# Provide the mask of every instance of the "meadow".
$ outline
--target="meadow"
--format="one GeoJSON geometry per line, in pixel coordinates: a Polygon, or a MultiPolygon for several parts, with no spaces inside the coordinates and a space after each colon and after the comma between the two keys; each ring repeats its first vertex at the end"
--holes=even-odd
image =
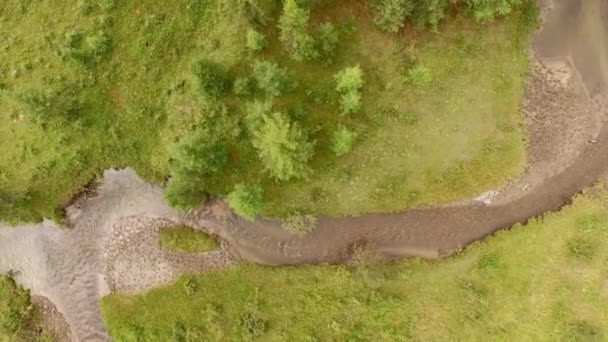
{"type": "Polygon", "coordinates": [[[440,8],[440,21],[429,13],[411,14],[411,19],[390,24],[399,30],[380,30],[374,3],[351,1],[301,1],[293,10],[307,18],[302,25],[279,25],[286,11],[273,1],[261,1],[258,8],[227,0],[191,1],[44,1],[6,0],[0,6],[0,219],[8,222],[38,221],[45,217],[62,220],[62,209],[81,189],[105,169],[131,167],[149,181],[169,185],[169,202],[179,207],[199,206],[207,196],[227,196],[241,183],[253,187],[261,202],[252,213],[273,217],[301,214],[356,215],[430,205],[470,197],[500,185],[524,170],[526,140],[520,107],[528,64],[527,39],[536,25],[536,8],[532,1],[513,8],[509,15],[485,18],[494,11],[466,11],[460,6],[440,8]],[[361,84],[352,91],[337,90],[337,74],[349,68],[359,68],[361,84]],[[312,51],[287,50],[295,39],[314,39],[312,51]],[[217,69],[217,79],[207,77],[205,66],[217,69]],[[207,82],[217,85],[216,93],[204,88],[207,82]],[[252,125],[249,119],[257,110],[259,123],[252,125]],[[417,25],[414,18],[429,18],[417,25]],[[280,113],[274,120],[268,112],[280,113]],[[194,160],[181,160],[184,154],[194,160]]]}

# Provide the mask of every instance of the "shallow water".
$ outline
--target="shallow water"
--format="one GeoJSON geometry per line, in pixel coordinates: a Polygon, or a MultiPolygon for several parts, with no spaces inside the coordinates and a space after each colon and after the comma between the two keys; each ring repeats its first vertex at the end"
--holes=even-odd
{"type": "Polygon", "coordinates": [[[542,28],[538,33],[535,40],[535,50],[539,57],[546,59],[555,58],[569,58],[579,72],[584,83],[591,96],[596,95],[608,89],[608,0],[553,0],[551,6],[553,7],[542,28]]]}
{"type": "Polygon", "coordinates": [[[110,290],[103,276],[102,259],[105,247],[104,242],[106,237],[112,235],[112,230],[122,219],[130,217],[164,218],[173,219],[179,215],[165,205],[162,198],[162,189],[140,180],[132,170],[112,171],[105,171],[103,183],[100,187],[98,197],[86,200],[81,208],[75,207],[68,208],[68,221],[73,228],[62,228],[49,221],[34,225],[27,225],[14,228],[0,226],[0,273],[10,273],[18,283],[29,289],[35,294],[44,296],[53,302],[69,324],[73,338],[78,341],[104,341],[109,339],[104,328],[97,301],[110,290]]]}

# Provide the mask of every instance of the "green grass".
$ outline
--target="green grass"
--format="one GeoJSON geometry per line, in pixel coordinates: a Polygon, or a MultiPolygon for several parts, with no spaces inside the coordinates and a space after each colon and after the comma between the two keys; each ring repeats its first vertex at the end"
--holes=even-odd
{"type": "Polygon", "coordinates": [[[30,296],[28,291],[19,286],[10,278],[4,275],[0,275],[0,341],[50,341],[54,340],[51,332],[45,331],[38,326],[40,319],[38,309],[30,303],[30,296]]]}
{"type": "Polygon", "coordinates": [[[102,313],[110,334],[117,341],[129,341],[128,334],[136,334],[144,341],[169,340],[175,330],[185,331],[193,340],[244,340],[250,332],[249,327],[265,327],[260,341],[442,341],[446,340],[463,341],[560,341],[602,341],[608,338],[608,195],[605,190],[592,189],[560,212],[531,220],[525,228],[519,225],[468,247],[459,255],[440,261],[409,260],[391,263],[363,263],[354,267],[336,266],[267,267],[242,265],[194,277],[184,277],[171,286],[154,290],[139,296],[110,295],[101,300],[102,313]],[[196,284],[194,292],[187,292],[185,283],[196,284]]]}
{"type": "Polygon", "coordinates": [[[217,249],[218,245],[217,241],[205,233],[195,230],[189,227],[182,226],[180,227],[175,227],[161,228],[159,232],[159,242],[161,247],[166,250],[178,252],[193,253],[205,252],[217,249]]]}
{"type": "Polygon", "coordinates": [[[230,107],[229,123],[222,135],[232,149],[230,171],[208,187],[211,194],[226,195],[239,182],[259,183],[265,189],[267,216],[285,216],[293,213],[342,215],[395,210],[465,198],[494,187],[521,172],[524,160],[525,139],[519,108],[527,66],[527,39],[533,27],[522,10],[489,25],[479,25],[461,15],[453,15],[434,33],[408,29],[402,34],[381,34],[370,22],[363,3],[354,1],[327,2],[312,12],[311,29],[323,21],[332,21],[342,36],[332,64],[323,65],[318,62],[297,63],[289,59],[278,42],[275,23],[260,29],[268,36],[270,47],[260,55],[249,54],[245,47],[245,33],[252,25],[228,3],[222,0],[118,1],[116,7],[108,9],[93,1],[90,13],[73,1],[51,1],[5,0],[0,7],[0,218],[7,221],[39,220],[43,217],[60,218],[60,207],[96,175],[108,168],[132,167],[145,179],[162,183],[168,178],[169,147],[196,127],[218,121],[208,117],[210,103],[203,99],[193,85],[191,66],[196,59],[207,58],[223,64],[233,77],[249,74],[251,61],[260,58],[274,61],[287,68],[299,85],[295,91],[274,101],[276,110],[304,113],[299,120],[316,142],[309,178],[278,184],[265,174],[246,134],[241,133],[242,102],[232,95],[222,101],[230,107]],[[365,72],[361,113],[344,117],[339,114],[338,96],[333,90],[333,74],[345,67],[359,64],[365,72]],[[41,124],[30,119],[32,110],[24,107],[20,97],[68,86],[61,98],[77,101],[77,113],[65,116],[65,102],[52,103],[54,110],[45,110],[41,116],[60,116],[41,124]],[[331,134],[340,124],[357,133],[359,138],[351,153],[336,158],[331,149],[331,134]],[[430,72],[431,82],[422,86],[402,81],[403,60],[413,57],[430,72]],[[89,53],[88,42],[99,37],[108,37],[110,50],[80,63],[73,53],[89,53]],[[316,105],[305,94],[309,90],[329,89],[329,101],[316,105]],[[67,36],[75,33],[83,38],[69,49],[67,36]]]}

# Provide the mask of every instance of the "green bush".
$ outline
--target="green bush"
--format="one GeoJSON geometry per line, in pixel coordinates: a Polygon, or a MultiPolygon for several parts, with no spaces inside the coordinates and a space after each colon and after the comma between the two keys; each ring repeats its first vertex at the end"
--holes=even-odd
{"type": "Polygon", "coordinates": [[[332,143],[332,150],[337,156],[341,156],[347,154],[351,150],[353,145],[357,138],[357,134],[348,130],[344,125],[340,125],[333,134],[332,143]]]}
{"type": "Polygon", "coordinates": [[[406,80],[410,83],[417,86],[422,86],[426,85],[432,81],[432,77],[431,73],[429,69],[422,65],[417,65],[407,71],[406,80]]]}
{"type": "Polygon", "coordinates": [[[409,0],[371,0],[371,6],[374,24],[375,23],[381,30],[389,32],[397,32],[404,24],[407,16],[411,14],[414,6],[413,2],[409,0]]]}
{"type": "Polygon", "coordinates": [[[316,216],[308,215],[303,215],[296,213],[284,219],[282,223],[282,228],[286,231],[292,234],[297,235],[302,235],[308,233],[312,231],[316,228],[317,220],[316,216]]]}
{"type": "Polygon", "coordinates": [[[255,185],[253,186],[240,183],[236,185],[234,190],[227,196],[227,201],[231,208],[239,215],[248,220],[253,220],[261,211],[264,205],[263,192],[260,186],[255,185]]]}
{"type": "Polygon", "coordinates": [[[197,84],[202,94],[209,99],[216,99],[224,95],[228,88],[229,82],[227,74],[221,65],[206,59],[195,62],[192,69],[197,84]]]}
{"type": "Polygon", "coordinates": [[[249,29],[247,33],[246,40],[246,46],[251,50],[257,52],[261,51],[267,47],[267,43],[266,39],[263,34],[260,33],[255,30],[251,29],[249,29]]]}
{"type": "Polygon", "coordinates": [[[351,91],[341,95],[340,102],[340,107],[342,114],[356,113],[360,110],[361,104],[361,96],[359,92],[355,91],[351,91]]]}
{"type": "Polygon", "coordinates": [[[336,83],[336,91],[343,93],[358,91],[363,86],[362,71],[359,65],[354,67],[348,67],[343,70],[339,72],[334,76],[336,83]]]}
{"type": "Polygon", "coordinates": [[[253,132],[253,144],[266,169],[274,179],[285,181],[303,176],[308,167],[307,162],[311,158],[313,151],[313,144],[308,141],[306,136],[297,123],[291,123],[280,113],[263,116],[263,122],[257,131],[253,132]]]}
{"type": "Polygon", "coordinates": [[[256,61],[253,66],[253,75],[257,82],[259,88],[265,92],[266,96],[271,97],[279,96],[288,91],[291,85],[286,71],[274,63],[266,61],[256,61]]]}

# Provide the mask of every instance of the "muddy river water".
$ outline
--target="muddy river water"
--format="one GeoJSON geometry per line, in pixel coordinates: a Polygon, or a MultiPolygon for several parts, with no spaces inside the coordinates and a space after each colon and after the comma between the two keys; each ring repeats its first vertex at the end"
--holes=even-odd
{"type": "MultiPolygon", "coordinates": [[[[143,182],[130,170],[107,170],[96,197],[82,200],[67,209],[67,227],[60,227],[51,222],[13,227],[0,226],[0,273],[10,273],[17,281],[34,293],[49,298],[64,316],[76,341],[103,341],[108,339],[96,301],[111,290],[135,292],[167,282],[184,270],[200,270],[222,267],[233,262],[235,257],[267,264],[292,264],[341,261],[348,257],[349,247],[364,240],[388,258],[410,256],[437,257],[448,254],[468,243],[547,211],[558,209],[575,194],[608,172],[608,126],[601,126],[592,143],[584,146],[567,167],[528,189],[526,193],[512,200],[496,204],[470,203],[391,214],[372,214],[359,217],[338,219],[320,217],[317,230],[303,237],[290,236],[282,230],[279,222],[266,220],[244,221],[234,216],[219,200],[191,213],[181,214],[167,207],[163,201],[160,187],[143,182]],[[185,223],[218,235],[226,241],[229,247],[217,253],[188,258],[160,252],[154,242],[154,233],[162,224],[185,223]]],[[[608,0],[556,0],[544,2],[552,9],[546,12],[545,24],[535,37],[534,50],[537,59],[542,62],[560,61],[576,75],[573,82],[580,81],[586,94],[583,98],[599,111],[605,110],[604,101],[608,86],[608,0]]]]}

